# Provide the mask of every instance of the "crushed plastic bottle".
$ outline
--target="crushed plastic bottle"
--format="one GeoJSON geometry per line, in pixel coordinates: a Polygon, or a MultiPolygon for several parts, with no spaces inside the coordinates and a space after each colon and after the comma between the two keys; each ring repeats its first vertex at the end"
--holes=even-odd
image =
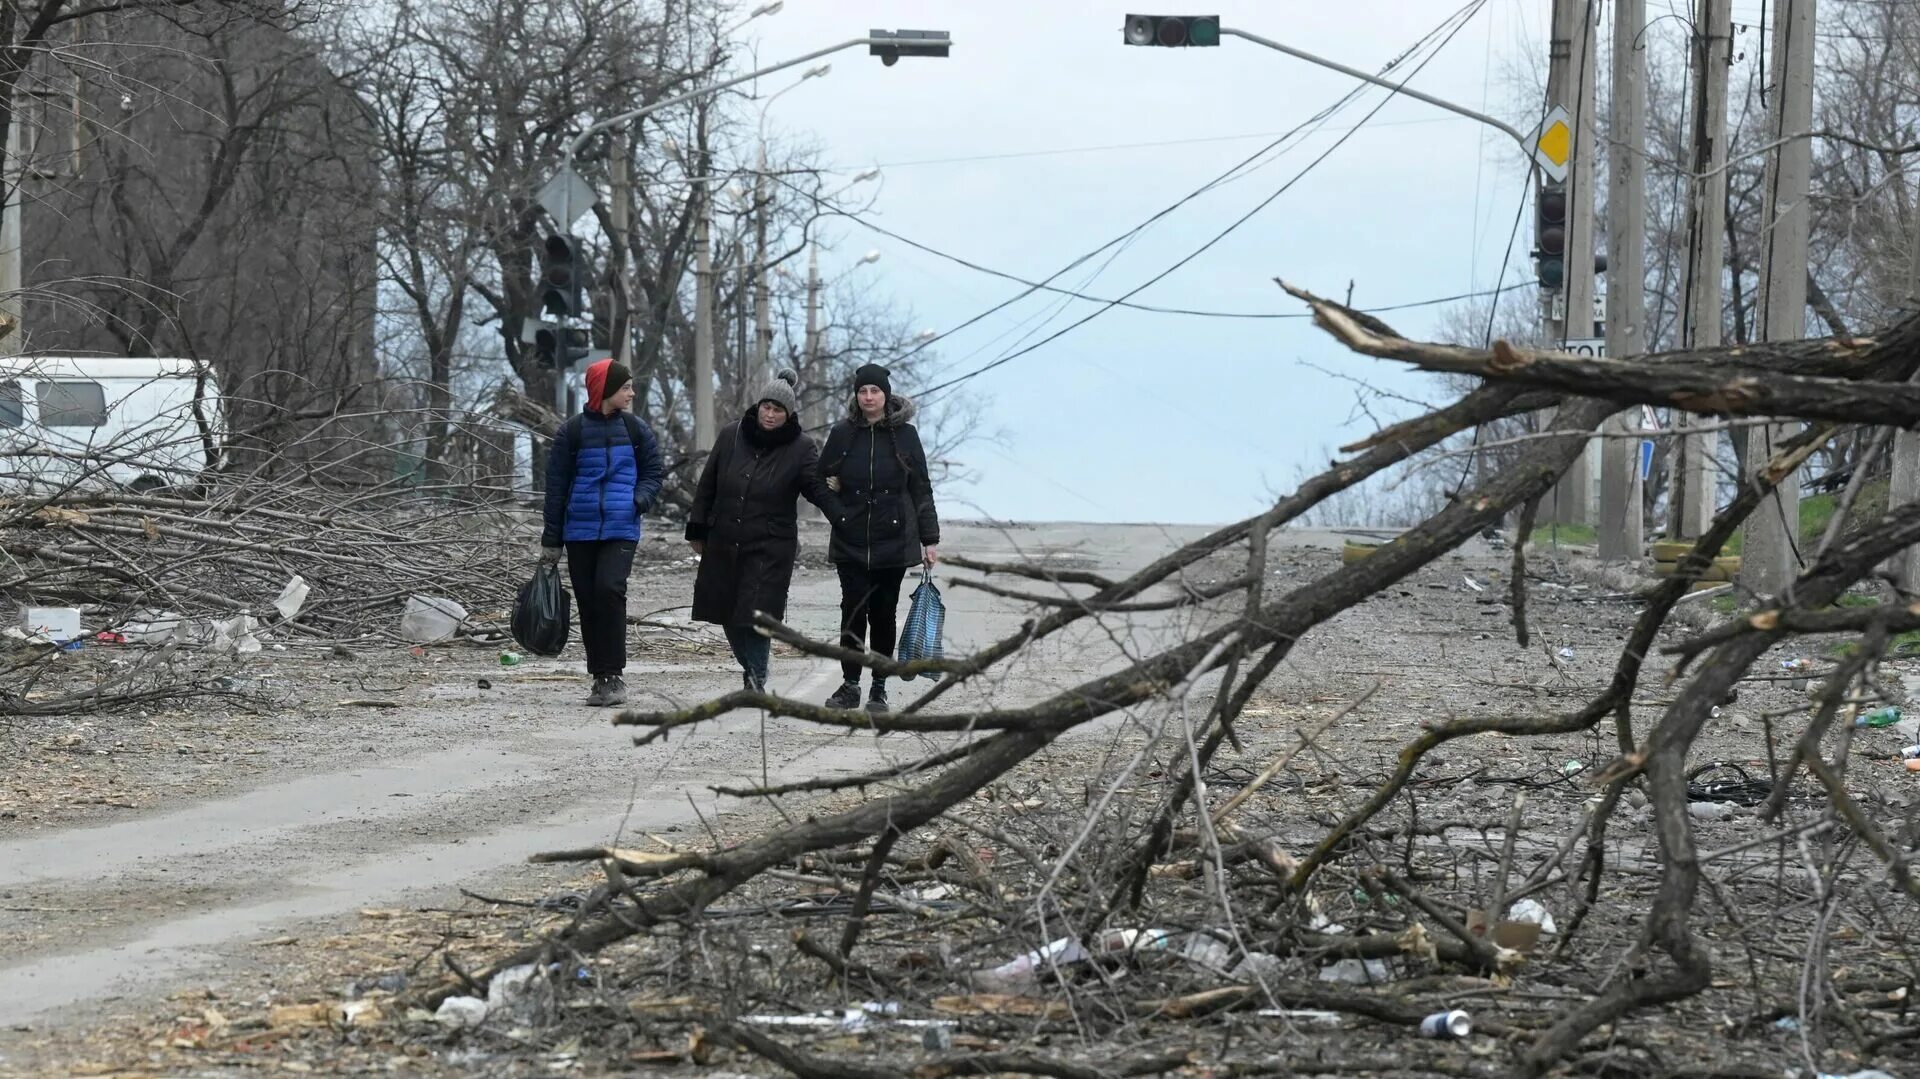
{"type": "Polygon", "coordinates": [[[501,666],[506,667],[518,665],[521,661],[522,657],[517,653],[510,651],[503,651],[499,656],[499,662],[501,666]]]}
{"type": "Polygon", "coordinates": [[[1902,719],[1902,714],[1897,707],[1887,706],[1857,716],[1854,722],[1855,727],[1870,728],[1883,728],[1895,725],[1902,719]]]}

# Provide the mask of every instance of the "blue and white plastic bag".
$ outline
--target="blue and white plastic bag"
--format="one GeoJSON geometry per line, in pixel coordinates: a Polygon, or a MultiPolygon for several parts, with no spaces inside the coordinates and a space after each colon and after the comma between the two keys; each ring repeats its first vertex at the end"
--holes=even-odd
{"type": "MultiPolygon", "coordinates": [[[[923,580],[912,593],[910,609],[896,649],[896,659],[903,663],[921,659],[944,658],[942,635],[945,615],[943,600],[929,570],[923,570],[923,580]]],[[[911,680],[915,675],[907,674],[901,676],[903,680],[911,680]]]]}

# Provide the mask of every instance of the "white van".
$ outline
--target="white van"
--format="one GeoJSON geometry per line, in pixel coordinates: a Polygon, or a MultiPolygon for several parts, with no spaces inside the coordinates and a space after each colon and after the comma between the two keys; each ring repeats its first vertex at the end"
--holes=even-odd
{"type": "Polygon", "coordinates": [[[212,463],[198,417],[205,417],[216,454],[225,431],[218,387],[210,369],[190,359],[0,355],[0,491],[46,494],[66,488],[97,489],[114,487],[140,492],[192,481],[212,463]]]}

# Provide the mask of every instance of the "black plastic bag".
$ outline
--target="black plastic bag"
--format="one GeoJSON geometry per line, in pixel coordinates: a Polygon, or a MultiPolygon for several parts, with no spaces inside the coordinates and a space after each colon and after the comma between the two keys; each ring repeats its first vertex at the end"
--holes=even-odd
{"type": "Polygon", "coordinates": [[[558,565],[542,564],[527,583],[520,588],[512,616],[511,627],[514,639],[528,653],[543,656],[557,656],[563,651],[568,641],[572,599],[565,588],[558,565]]]}

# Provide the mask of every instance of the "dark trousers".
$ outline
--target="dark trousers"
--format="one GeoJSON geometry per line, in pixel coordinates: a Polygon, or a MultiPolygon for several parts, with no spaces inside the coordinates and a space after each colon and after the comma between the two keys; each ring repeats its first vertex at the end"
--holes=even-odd
{"type": "MultiPolygon", "coordinates": [[[[870,639],[872,651],[891,658],[897,641],[897,606],[906,567],[868,569],[852,563],[836,563],[842,590],[841,608],[843,616],[841,646],[852,649],[862,649],[870,639]]],[[[862,669],[859,663],[842,661],[844,681],[858,683],[862,669]]],[[[876,675],[875,682],[885,681],[876,675]]]]}
{"type": "Polygon", "coordinates": [[[751,625],[726,625],[724,630],[732,651],[744,671],[762,685],[767,681],[769,674],[771,639],[759,633],[751,625]]]}
{"type": "Polygon", "coordinates": [[[632,540],[566,542],[567,561],[589,673],[596,678],[621,676],[626,663],[627,584],[637,545],[632,540]]]}

